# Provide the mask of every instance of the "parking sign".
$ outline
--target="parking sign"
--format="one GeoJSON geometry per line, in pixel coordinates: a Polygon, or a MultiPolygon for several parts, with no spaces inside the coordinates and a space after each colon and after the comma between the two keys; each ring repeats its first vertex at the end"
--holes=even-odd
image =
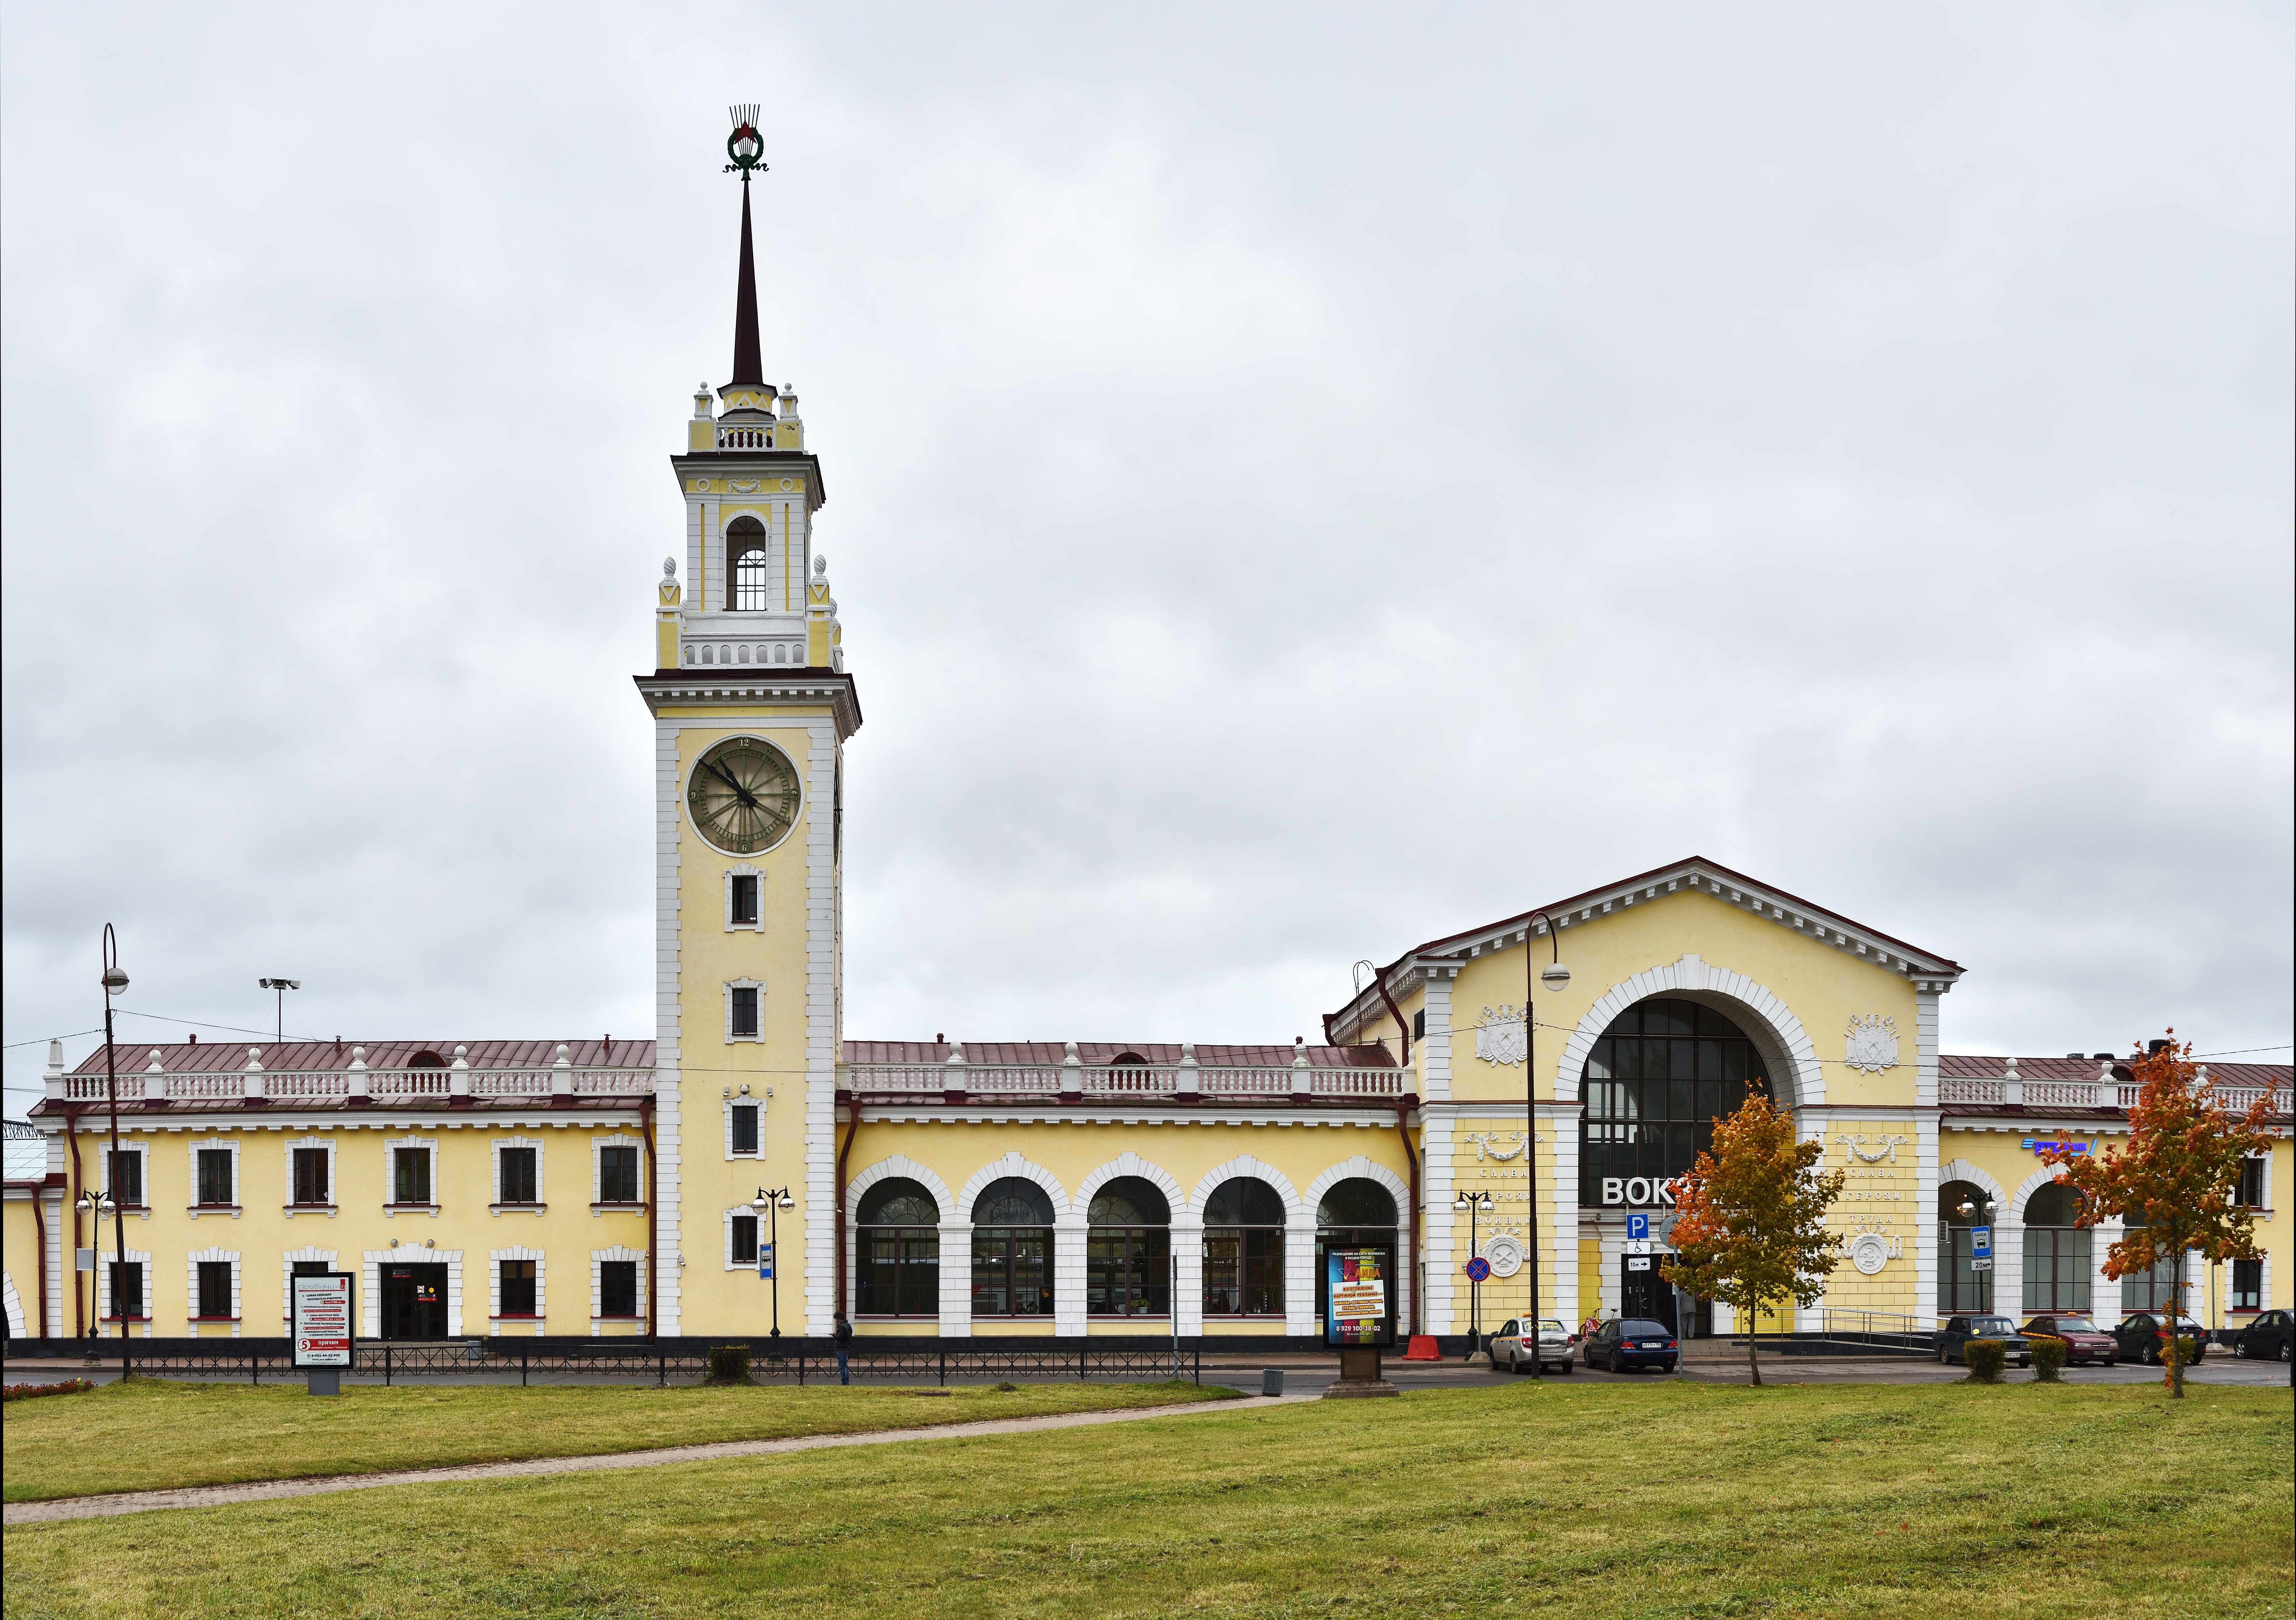
{"type": "Polygon", "coordinates": [[[1649,1237],[1649,1218],[1647,1213],[1628,1213],[1627,1220],[1627,1236],[1631,1240],[1647,1240],[1649,1237]]]}

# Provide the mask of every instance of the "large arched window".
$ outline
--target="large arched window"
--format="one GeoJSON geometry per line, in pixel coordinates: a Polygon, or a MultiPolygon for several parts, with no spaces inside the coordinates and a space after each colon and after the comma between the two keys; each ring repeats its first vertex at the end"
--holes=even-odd
{"type": "Polygon", "coordinates": [[[1267,1182],[1252,1178],[1235,1178],[1220,1184],[1205,1205],[1203,1241],[1203,1312],[1206,1316],[1281,1315],[1283,1311],[1284,1208],[1281,1196],[1267,1182]]]}
{"type": "Polygon", "coordinates": [[[890,1177],[871,1187],[861,1201],[857,1225],[855,1312],[859,1316],[901,1317],[936,1317],[939,1307],[939,1207],[928,1189],[913,1180],[890,1177]]]}
{"type": "Polygon", "coordinates": [[[2091,1231],[2075,1226],[2079,1211],[2079,1194],[2064,1183],[2054,1182],[2035,1191],[2027,1202],[2024,1219],[2023,1311],[2087,1312],[2091,1308],[2091,1231]]]}
{"type": "Polygon", "coordinates": [[[756,518],[745,516],[735,519],[727,530],[726,539],[727,566],[727,607],[738,611],[765,611],[768,605],[769,556],[767,530],[756,518]]]}
{"type": "Polygon", "coordinates": [[[1386,1328],[1391,1335],[1406,1279],[1398,1266],[1398,1210],[1392,1195],[1381,1184],[1366,1178],[1353,1178],[1335,1183],[1324,1196],[1318,1206],[1316,1262],[1316,1306],[1319,1325],[1324,1318],[1329,1297],[1329,1256],[1333,1250],[1378,1250],[1382,1276],[1388,1280],[1386,1328]]]}
{"type": "Polygon", "coordinates": [[[1968,1181],[1950,1180],[1940,1186],[1938,1235],[1939,1312],[1946,1314],[1993,1311],[1992,1270],[1974,1268],[1973,1228],[1992,1224],[1986,1210],[1987,1193],[1968,1181]]]}
{"type": "Polygon", "coordinates": [[[1583,1072],[1579,1196],[1582,1206],[1659,1205],[1658,1187],[1691,1169],[1698,1153],[1710,1147],[1714,1120],[1735,1113],[1751,1092],[1768,1096],[1771,1090],[1759,1053],[1731,1021],[1712,1008],[1680,999],[1652,999],[1621,1013],[1595,1043],[1583,1072]]]}
{"type": "Polygon", "coordinates": [[[1118,1177],[1104,1184],[1089,1204],[1086,1274],[1087,1315],[1114,1316],[1165,1316],[1170,1312],[1169,1209],[1164,1196],[1152,1182],[1138,1177],[1118,1177]]]}
{"type": "Polygon", "coordinates": [[[972,1256],[972,1315],[977,1318],[1049,1316],[1054,1308],[1053,1208],[1044,1190],[1029,1179],[1013,1177],[994,1181],[977,1197],[972,1213],[973,1226],[972,1256]]]}

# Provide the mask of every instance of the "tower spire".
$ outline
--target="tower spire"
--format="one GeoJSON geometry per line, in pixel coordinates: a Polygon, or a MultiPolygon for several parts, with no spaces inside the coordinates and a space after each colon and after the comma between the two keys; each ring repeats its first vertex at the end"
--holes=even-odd
{"type": "Polygon", "coordinates": [[[742,215],[733,374],[727,385],[763,385],[749,183],[752,173],[767,168],[762,161],[762,138],[754,126],[760,109],[754,103],[730,108],[734,128],[727,143],[728,168],[739,173],[742,183],[742,215]]]}

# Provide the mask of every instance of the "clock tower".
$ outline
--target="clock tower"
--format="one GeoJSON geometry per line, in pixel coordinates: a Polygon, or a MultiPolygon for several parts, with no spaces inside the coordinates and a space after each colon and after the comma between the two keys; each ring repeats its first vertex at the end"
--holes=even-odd
{"type": "Polygon", "coordinates": [[[651,1273],[660,1332],[742,1334],[828,1332],[836,1303],[834,1093],[841,1038],[841,756],[862,720],[815,526],[825,497],[819,459],[807,449],[794,389],[767,383],[761,362],[750,185],[765,169],[755,106],[735,107],[727,152],[742,189],[731,380],[696,391],[684,451],[670,458],[686,514],[683,555],[667,559],[657,596],[655,670],[636,679],[655,722],[658,1040],[651,1273]],[[751,1208],[758,1191],[788,1189],[790,1205],[761,1216],[751,1208]],[[777,1238],[774,1282],[762,1281],[754,1246],[777,1238]]]}

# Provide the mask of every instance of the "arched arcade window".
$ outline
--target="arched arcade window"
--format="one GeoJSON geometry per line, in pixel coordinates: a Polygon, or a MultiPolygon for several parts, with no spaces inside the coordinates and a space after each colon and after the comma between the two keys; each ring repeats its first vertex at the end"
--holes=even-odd
{"type": "Polygon", "coordinates": [[[1972,1228],[1994,1224],[1986,1209],[1987,1193],[1974,1183],[1953,1180],[1941,1185],[1939,1195],[1938,1257],[1939,1313],[1990,1312],[1993,1309],[1992,1270],[1975,1270],[1972,1228]]]}
{"type": "Polygon", "coordinates": [[[871,1187],[861,1201],[857,1225],[855,1312],[861,1316],[898,1317],[937,1317],[939,1307],[939,1208],[930,1191],[914,1180],[890,1177],[871,1187]]]}
{"type": "Polygon", "coordinates": [[[745,516],[735,519],[727,530],[726,539],[727,563],[727,608],[737,611],[765,611],[768,605],[769,556],[767,530],[756,518],[745,516]]]}
{"type": "Polygon", "coordinates": [[[1026,1178],[1008,1177],[994,1181],[977,1196],[972,1213],[972,1314],[975,1318],[1049,1316],[1054,1309],[1053,1208],[1045,1190],[1026,1178]]]}
{"type": "Polygon", "coordinates": [[[1169,1314],[1171,1271],[1168,1205],[1162,1193],[1151,1182],[1140,1177],[1118,1177],[1104,1184],[1089,1205],[1086,1261],[1087,1315],[1122,1316],[1162,1316],[1169,1314]]]}
{"type": "Polygon", "coordinates": [[[1398,1265],[1398,1211],[1394,1196],[1380,1183],[1367,1178],[1352,1178],[1337,1182],[1324,1194],[1318,1205],[1315,1264],[1316,1307],[1320,1333],[1329,1298],[1329,1255],[1333,1249],[1380,1250],[1382,1275],[1387,1279],[1387,1329],[1392,1334],[1402,1292],[1409,1285],[1398,1265]]]}
{"type": "Polygon", "coordinates": [[[1281,1196],[1267,1183],[1254,1178],[1234,1178],[1220,1184],[1205,1204],[1202,1246],[1203,1312],[1206,1316],[1282,1315],[1283,1309],[1284,1207],[1281,1196]]]}
{"type": "Polygon", "coordinates": [[[2028,1313],[2044,1312],[2087,1312],[2092,1307],[2091,1231],[2074,1225],[2079,1212],[2079,1194],[2064,1183],[2053,1182],[2036,1190],[2027,1202],[2024,1218],[2023,1310],[2028,1313]]]}
{"type": "Polygon", "coordinates": [[[1582,1206],[1659,1204],[1658,1186],[1689,1171],[1699,1153],[1711,1147],[1713,1121],[1734,1113],[1751,1094],[1771,1095],[1763,1059],[1742,1031],[1719,1012],[1689,1001],[1661,998],[1640,1002],[1617,1017],[1595,1042],[1583,1071],[1579,1197],[1582,1206]]]}

